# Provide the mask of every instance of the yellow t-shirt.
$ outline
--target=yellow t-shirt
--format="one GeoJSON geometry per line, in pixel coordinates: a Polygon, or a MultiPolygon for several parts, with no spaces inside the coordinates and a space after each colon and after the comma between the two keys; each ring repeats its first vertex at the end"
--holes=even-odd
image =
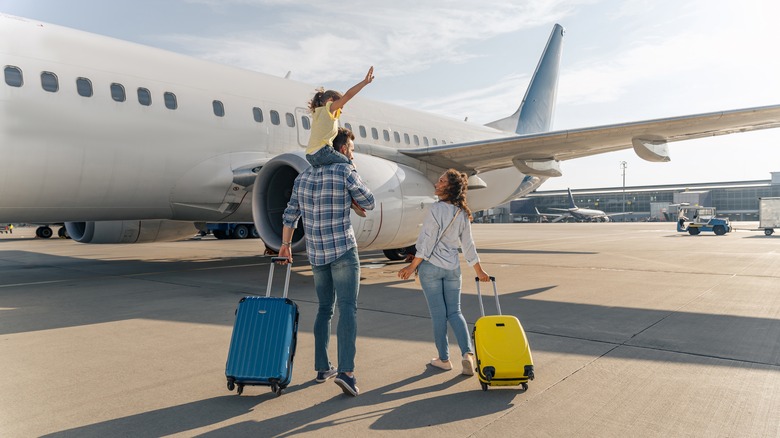
{"type": "Polygon", "coordinates": [[[323,106],[316,108],[312,116],[312,124],[310,137],[306,151],[306,154],[313,154],[326,145],[332,145],[332,142],[338,132],[338,120],[341,114],[341,109],[338,109],[335,114],[331,113],[330,109],[332,101],[323,106]]]}

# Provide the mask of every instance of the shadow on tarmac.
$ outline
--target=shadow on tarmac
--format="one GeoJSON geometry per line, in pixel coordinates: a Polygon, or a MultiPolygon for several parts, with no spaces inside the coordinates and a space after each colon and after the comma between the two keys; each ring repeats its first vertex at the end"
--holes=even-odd
{"type": "MultiPolygon", "coordinates": [[[[256,256],[197,260],[123,260],[111,261],[54,256],[8,250],[1,258],[16,261],[0,266],[0,335],[87,325],[141,318],[165,321],[233,326],[235,306],[243,295],[263,294],[267,281],[269,258],[256,256]],[[31,294],[25,283],[35,284],[35,293],[31,294]],[[34,257],[37,263],[33,265],[24,261],[34,257]]],[[[501,291],[501,301],[503,313],[514,315],[520,319],[536,350],[557,352],[555,344],[542,341],[547,336],[578,339],[610,344],[688,353],[685,358],[692,363],[709,363],[713,358],[745,362],[742,366],[753,364],[780,365],[780,354],[775,341],[780,338],[780,323],[778,319],[688,312],[680,310],[654,310],[545,300],[538,296],[559,286],[551,284],[542,288],[501,291]],[[719,338],[727,330],[732,341],[721,349],[699,350],[700,345],[720,345],[719,338]],[[675,324],[657,324],[662,321],[675,324]]],[[[389,275],[377,284],[362,284],[358,304],[361,336],[429,342],[431,333],[375,326],[376,317],[381,314],[397,315],[401,318],[429,319],[427,307],[419,287],[392,287],[403,282],[389,275]]],[[[315,306],[317,301],[307,264],[300,263],[291,276],[290,298],[301,304],[315,306]]],[[[468,323],[473,324],[479,314],[478,298],[470,292],[462,296],[462,309],[468,323]]],[[[485,301],[485,310],[491,314],[494,303],[489,295],[485,301]]],[[[301,324],[301,331],[311,331],[310,324],[301,324]]],[[[464,290],[474,287],[464,282],[464,290]]]]}
{"type": "MultiPolygon", "coordinates": [[[[514,397],[524,392],[516,388],[491,390],[488,398],[483,391],[471,391],[435,396],[430,396],[461,382],[466,377],[459,375],[444,382],[410,390],[400,390],[405,386],[435,375],[437,371],[428,366],[421,374],[362,393],[356,398],[339,394],[324,402],[294,412],[261,421],[246,421],[198,435],[204,437],[268,436],[285,437],[308,433],[320,433],[332,426],[373,417],[377,418],[369,428],[376,430],[410,430],[492,415],[512,408],[514,397]],[[382,404],[405,399],[416,399],[395,408],[382,408],[382,404]],[[360,413],[349,413],[353,407],[359,408],[360,413]],[[366,411],[369,406],[376,406],[375,410],[366,411]]],[[[205,427],[247,414],[256,409],[262,409],[262,403],[277,397],[270,391],[257,396],[223,396],[62,431],[44,436],[54,438],[77,437],[81,438],[113,436],[120,429],[125,436],[165,436],[205,427]]],[[[287,389],[292,391],[303,389],[314,384],[310,381],[287,389]]]]}

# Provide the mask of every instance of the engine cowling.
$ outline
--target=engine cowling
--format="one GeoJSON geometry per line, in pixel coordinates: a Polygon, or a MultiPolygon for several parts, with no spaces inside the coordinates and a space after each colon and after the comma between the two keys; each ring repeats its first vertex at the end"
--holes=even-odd
{"type": "MultiPolygon", "coordinates": [[[[360,175],[375,197],[375,209],[367,212],[365,219],[353,213],[350,218],[360,250],[369,250],[406,247],[415,243],[427,208],[435,201],[433,184],[419,171],[410,167],[377,157],[363,154],[355,154],[354,162],[360,175]]],[[[264,165],[256,177],[252,197],[253,218],[260,236],[269,249],[278,250],[281,245],[282,215],[291,196],[295,178],[310,165],[302,152],[283,154],[274,158],[264,165]]],[[[298,228],[293,236],[292,252],[305,251],[305,243],[303,238],[302,221],[299,221],[298,228]]]]}
{"type": "Polygon", "coordinates": [[[88,222],[65,222],[65,226],[69,236],[74,240],[81,243],[143,243],[159,241],[173,241],[193,236],[198,231],[192,222],[185,222],[165,220],[151,220],[139,221],[110,221],[88,222]]]}

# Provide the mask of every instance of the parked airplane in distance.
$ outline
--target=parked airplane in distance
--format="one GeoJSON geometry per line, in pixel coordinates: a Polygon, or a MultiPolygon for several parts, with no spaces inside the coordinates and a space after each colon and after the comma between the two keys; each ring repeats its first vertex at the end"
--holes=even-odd
{"type": "MultiPolygon", "coordinates": [[[[252,222],[268,249],[277,250],[281,244],[282,216],[295,177],[308,166],[303,153],[310,133],[310,118],[305,107],[317,86],[222,65],[140,45],[23,18],[0,14],[0,64],[5,78],[0,93],[0,223],[64,223],[73,240],[83,243],[130,243],[181,238],[195,234],[194,222],[252,222]]],[[[356,132],[356,167],[374,194],[377,207],[363,218],[352,214],[352,223],[360,249],[383,249],[388,257],[404,257],[403,249],[414,244],[427,209],[435,201],[433,185],[445,168],[453,167],[470,175],[469,203],[474,211],[491,208],[534,191],[548,178],[562,175],[560,161],[631,148],[645,161],[669,161],[667,142],[678,141],[780,126],[780,105],[550,132],[555,105],[564,28],[555,24],[520,106],[512,115],[484,126],[355,97],[341,118],[343,126],[356,132]]],[[[292,249],[298,253],[306,248],[301,228],[294,235],[292,249]]]]}
{"type": "Polygon", "coordinates": [[[604,211],[596,209],[581,208],[576,205],[570,188],[567,188],[568,194],[569,208],[565,209],[559,208],[550,208],[550,210],[565,212],[551,222],[558,222],[567,218],[571,217],[578,221],[588,221],[609,222],[611,217],[629,214],[631,212],[605,213],[604,211]]]}

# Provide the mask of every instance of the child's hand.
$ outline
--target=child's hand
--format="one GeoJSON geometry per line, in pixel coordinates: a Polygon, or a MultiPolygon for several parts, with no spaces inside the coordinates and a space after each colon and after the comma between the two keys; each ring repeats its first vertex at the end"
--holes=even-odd
{"type": "Polygon", "coordinates": [[[374,66],[371,66],[367,73],[367,74],[364,80],[365,83],[368,84],[372,82],[374,78],[373,73],[374,66]]]}

